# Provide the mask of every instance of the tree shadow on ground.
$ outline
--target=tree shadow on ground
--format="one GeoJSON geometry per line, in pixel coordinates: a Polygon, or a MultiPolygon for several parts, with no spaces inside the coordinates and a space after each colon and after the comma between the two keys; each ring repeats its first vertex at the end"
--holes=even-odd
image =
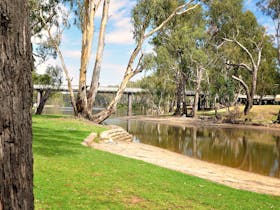
{"type": "Polygon", "coordinates": [[[33,125],[33,135],[34,139],[33,144],[33,153],[37,155],[50,157],[51,156],[65,156],[74,155],[80,153],[82,148],[81,143],[83,139],[87,136],[87,133],[83,131],[69,130],[65,132],[58,130],[51,129],[39,127],[33,125]]]}

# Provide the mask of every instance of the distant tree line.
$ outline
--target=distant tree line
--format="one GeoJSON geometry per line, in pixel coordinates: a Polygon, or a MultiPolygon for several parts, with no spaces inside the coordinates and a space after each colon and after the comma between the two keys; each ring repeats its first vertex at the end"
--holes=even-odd
{"type": "MultiPolygon", "coordinates": [[[[259,25],[256,18],[252,12],[244,9],[244,1],[240,0],[233,1],[229,0],[210,0],[201,5],[190,13],[182,15],[173,19],[168,26],[154,37],[151,42],[154,47],[154,54],[150,55],[150,74],[137,83],[140,87],[147,88],[153,93],[153,97],[159,111],[172,111],[176,115],[186,115],[195,117],[197,112],[198,107],[199,95],[202,93],[207,96],[207,106],[221,104],[224,106],[229,106],[236,103],[238,93],[246,94],[247,98],[244,111],[245,116],[248,114],[253,105],[253,98],[257,93],[261,99],[264,95],[280,93],[280,75],[278,61],[278,47],[274,44],[279,42],[279,27],[275,36],[268,34],[264,26],[259,25]],[[191,111],[187,113],[186,90],[194,90],[194,98],[191,111]],[[171,109],[175,106],[175,110],[171,109]]],[[[280,27],[279,18],[279,1],[261,1],[257,4],[262,6],[262,10],[272,16],[273,20],[277,22],[276,26],[280,27]]]]}

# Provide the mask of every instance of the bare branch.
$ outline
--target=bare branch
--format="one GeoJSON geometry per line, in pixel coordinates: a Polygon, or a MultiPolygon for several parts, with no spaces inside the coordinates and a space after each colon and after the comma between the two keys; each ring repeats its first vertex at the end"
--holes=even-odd
{"type": "Polygon", "coordinates": [[[235,39],[234,40],[226,38],[222,38],[226,41],[229,42],[233,42],[237,44],[241,49],[243,49],[249,57],[251,61],[253,68],[257,67],[256,66],[256,65],[255,61],[252,55],[247,48],[238,41],[235,39]]]}
{"type": "Polygon", "coordinates": [[[247,85],[242,79],[242,78],[234,76],[233,74],[232,77],[232,78],[239,82],[245,90],[246,92],[247,97],[251,96],[250,95],[249,87],[247,85]]]}
{"type": "Polygon", "coordinates": [[[189,11],[194,9],[200,4],[196,4],[193,6],[184,10],[183,9],[187,7],[192,3],[193,3],[193,0],[191,0],[191,1],[180,6],[175,9],[167,19],[163,21],[160,25],[146,34],[144,35],[144,39],[148,38],[149,37],[156,32],[162,29],[173,17],[177,15],[181,15],[188,12],[189,11]]]}
{"type": "Polygon", "coordinates": [[[226,42],[227,41],[224,41],[220,43],[216,48],[217,49],[221,48],[226,42]]]}
{"type": "Polygon", "coordinates": [[[253,71],[248,65],[243,63],[237,64],[230,63],[226,62],[225,64],[229,66],[237,67],[241,67],[246,69],[251,72],[253,72],[253,71]]]}
{"type": "Polygon", "coordinates": [[[56,40],[53,37],[51,33],[51,31],[49,27],[48,28],[44,18],[43,17],[41,13],[40,16],[43,22],[44,22],[45,28],[47,30],[49,38],[50,38],[54,48],[59,56],[62,66],[62,68],[66,76],[67,81],[68,83],[68,87],[70,94],[71,98],[71,102],[74,110],[74,113],[77,114],[77,108],[75,103],[74,92],[72,86],[71,78],[70,78],[68,69],[67,68],[65,63],[64,58],[58,45],[56,40]]]}
{"type": "Polygon", "coordinates": [[[141,67],[141,63],[143,59],[144,55],[143,52],[140,57],[136,66],[135,71],[141,67]]]}
{"type": "MultiPolygon", "coordinates": [[[[37,33],[39,32],[44,28],[47,23],[51,22],[53,18],[56,14],[54,11],[44,22],[43,20],[43,23],[40,27],[40,28],[35,31],[38,31],[37,33]]],[[[31,26],[31,30],[33,33],[32,35],[34,36],[36,33],[34,35],[34,32],[34,31],[33,31],[36,26],[42,22],[38,20],[38,21],[31,26]]],[[[40,18],[42,17],[40,14],[40,18]]]]}
{"type": "Polygon", "coordinates": [[[257,67],[259,67],[261,62],[262,52],[263,48],[261,47],[259,48],[258,49],[258,54],[257,63],[257,67]]]}

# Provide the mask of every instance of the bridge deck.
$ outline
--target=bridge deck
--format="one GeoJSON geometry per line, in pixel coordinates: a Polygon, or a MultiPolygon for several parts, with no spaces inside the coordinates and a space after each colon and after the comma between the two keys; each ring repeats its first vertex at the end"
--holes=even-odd
{"type": "MultiPolygon", "coordinates": [[[[64,85],[60,86],[59,88],[55,88],[51,86],[45,85],[34,85],[34,90],[40,91],[41,90],[51,89],[55,91],[59,91],[68,92],[68,86],[64,85]]],[[[100,86],[98,89],[98,93],[116,93],[118,89],[118,87],[110,87],[100,86]]],[[[148,91],[144,89],[140,88],[126,88],[124,92],[126,94],[132,94],[147,93],[148,91]]],[[[73,86],[73,90],[74,92],[78,92],[78,86],[73,86]]]]}

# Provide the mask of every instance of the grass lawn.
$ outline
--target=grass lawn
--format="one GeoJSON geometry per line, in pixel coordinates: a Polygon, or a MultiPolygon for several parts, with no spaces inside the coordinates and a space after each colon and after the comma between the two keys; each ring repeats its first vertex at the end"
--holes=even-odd
{"type": "Polygon", "coordinates": [[[33,116],[33,129],[34,141],[33,145],[34,159],[34,181],[35,203],[36,209],[149,209],[280,209],[280,197],[259,194],[237,190],[210,182],[197,178],[142,162],[85,147],[81,145],[82,140],[92,131],[101,132],[104,128],[70,118],[64,118],[57,116],[33,116]]]}
{"type": "MultiPolygon", "coordinates": [[[[249,115],[245,116],[243,115],[244,106],[239,106],[238,108],[241,114],[241,116],[240,120],[245,120],[245,118],[250,119],[250,121],[257,123],[262,123],[266,124],[267,123],[271,123],[277,119],[277,115],[280,109],[280,105],[254,105],[250,111],[249,115]]],[[[199,111],[198,114],[201,115],[209,116],[213,116],[215,115],[215,111],[213,110],[211,111],[199,111]]],[[[218,110],[218,113],[222,115],[226,115],[228,114],[228,110],[227,108],[223,108],[223,109],[218,110]]],[[[230,110],[233,110],[234,108],[235,107],[230,107],[230,110]]]]}

